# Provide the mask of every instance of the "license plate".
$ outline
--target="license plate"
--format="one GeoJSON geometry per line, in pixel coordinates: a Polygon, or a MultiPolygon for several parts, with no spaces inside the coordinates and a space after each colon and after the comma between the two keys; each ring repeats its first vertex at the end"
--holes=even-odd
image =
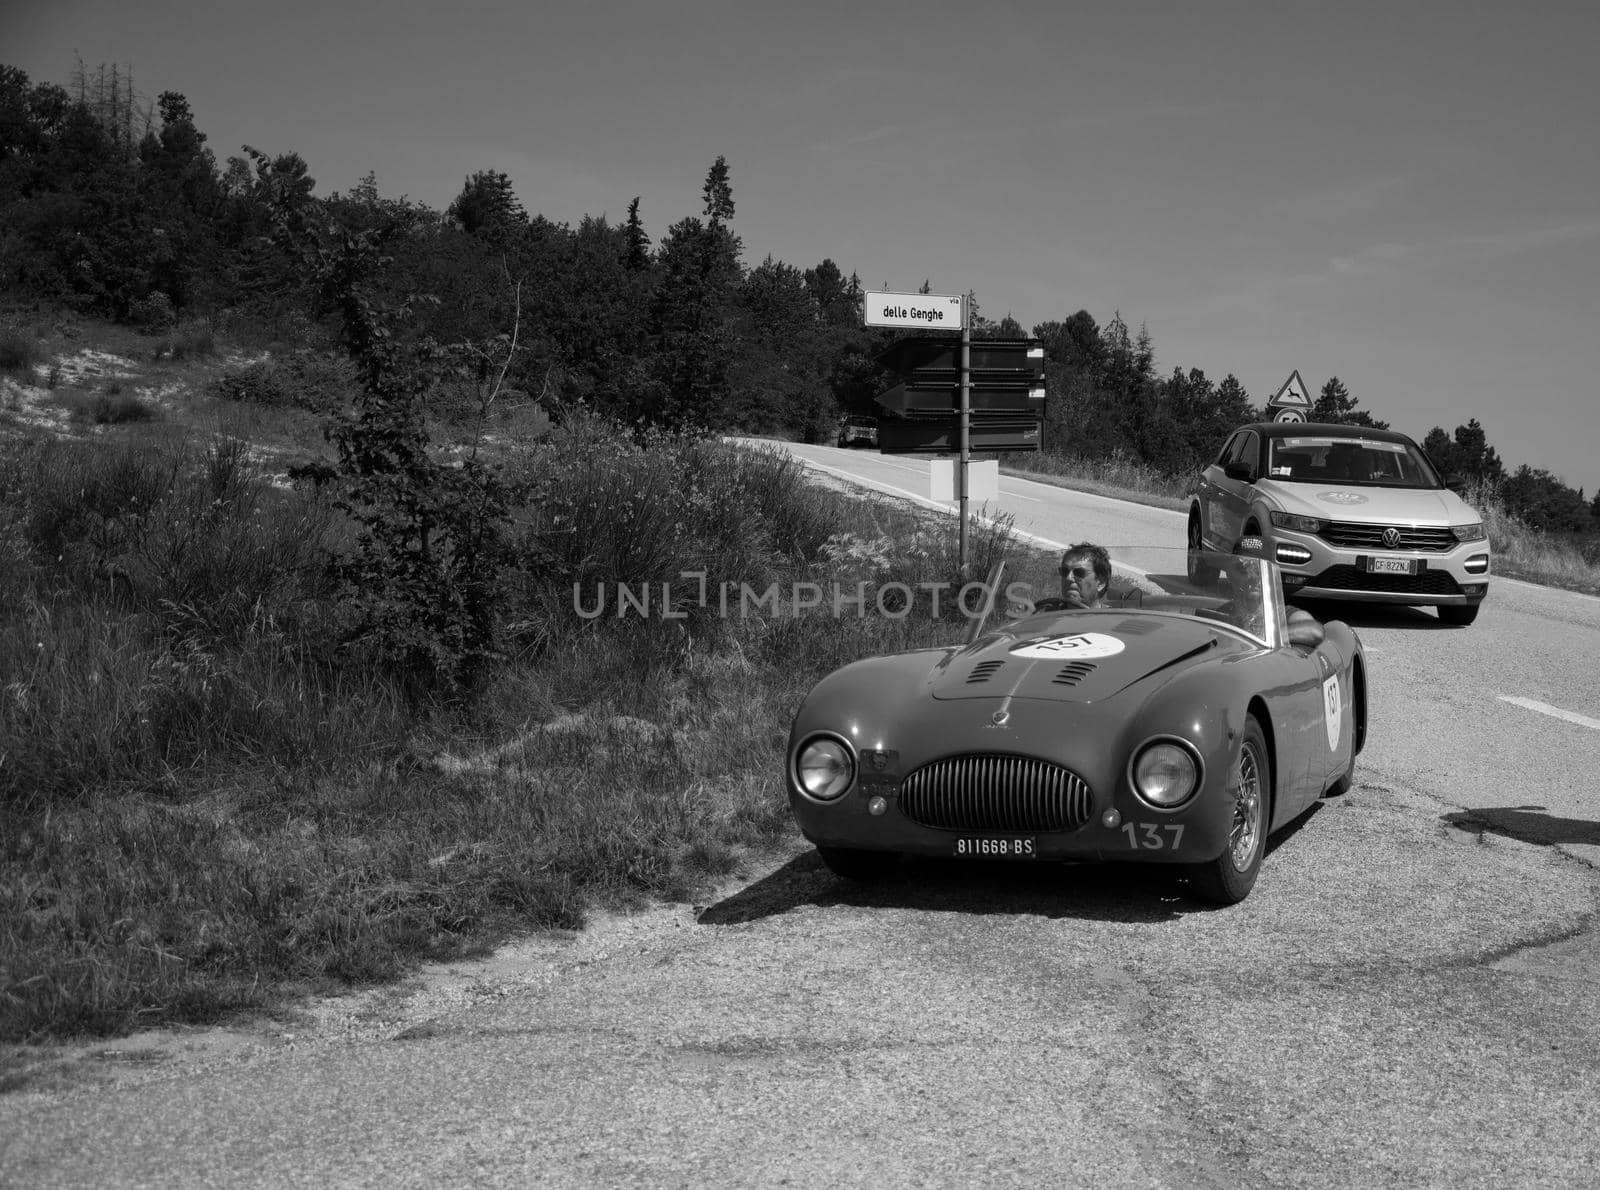
{"type": "Polygon", "coordinates": [[[994,859],[1032,859],[1036,857],[1036,839],[1030,836],[988,836],[984,837],[959,837],[955,841],[953,854],[959,858],[994,859]]]}
{"type": "Polygon", "coordinates": [[[1373,557],[1369,559],[1369,573],[1377,573],[1407,575],[1416,575],[1417,560],[1413,559],[1403,558],[1373,557]]]}

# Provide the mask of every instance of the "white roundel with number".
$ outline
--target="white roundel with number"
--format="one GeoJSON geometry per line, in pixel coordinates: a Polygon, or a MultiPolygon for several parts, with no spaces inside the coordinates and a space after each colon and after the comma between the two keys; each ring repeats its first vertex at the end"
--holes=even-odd
{"type": "Polygon", "coordinates": [[[1055,660],[1089,660],[1112,656],[1124,651],[1125,645],[1121,640],[1105,634],[1090,632],[1034,641],[1012,648],[1011,654],[1020,658],[1055,660]]]}
{"type": "Polygon", "coordinates": [[[1338,675],[1334,675],[1326,679],[1323,684],[1326,734],[1330,751],[1337,749],[1342,723],[1342,699],[1338,675]]]}

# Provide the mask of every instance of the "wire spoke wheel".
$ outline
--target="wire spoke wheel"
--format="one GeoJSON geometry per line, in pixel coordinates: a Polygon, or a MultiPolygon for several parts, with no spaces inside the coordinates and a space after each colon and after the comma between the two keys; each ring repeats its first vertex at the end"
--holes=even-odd
{"type": "Polygon", "coordinates": [[[1265,850],[1272,792],[1272,761],[1260,723],[1252,716],[1246,719],[1243,736],[1225,794],[1230,827],[1226,846],[1214,860],[1191,868],[1193,887],[1202,898],[1219,905],[1237,904],[1248,896],[1258,876],[1265,850]]]}
{"type": "Polygon", "coordinates": [[[1262,836],[1263,804],[1261,782],[1261,761],[1251,741],[1247,740],[1241,749],[1230,786],[1233,808],[1233,818],[1229,842],[1229,854],[1235,871],[1242,873],[1250,870],[1261,844],[1262,836]]]}

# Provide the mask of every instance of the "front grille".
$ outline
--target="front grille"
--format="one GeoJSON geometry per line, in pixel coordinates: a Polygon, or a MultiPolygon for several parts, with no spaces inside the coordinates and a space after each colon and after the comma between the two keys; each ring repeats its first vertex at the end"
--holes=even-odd
{"type": "Polygon", "coordinates": [[[1006,754],[970,754],[941,759],[915,770],[902,782],[900,800],[902,813],[916,823],[936,829],[971,831],[1058,832],[1076,830],[1087,822],[1094,806],[1090,788],[1069,769],[1042,761],[1006,754]]]}
{"type": "Polygon", "coordinates": [[[1447,527],[1421,527],[1333,521],[1325,525],[1319,536],[1331,545],[1345,549],[1378,550],[1388,548],[1417,552],[1447,552],[1458,545],[1453,531],[1447,527]],[[1395,547],[1385,547],[1382,534],[1391,527],[1398,530],[1401,538],[1395,547]]]}
{"type": "Polygon", "coordinates": [[[1329,568],[1307,581],[1307,586],[1333,590],[1403,594],[1456,595],[1461,593],[1459,586],[1447,571],[1430,569],[1413,576],[1389,574],[1372,574],[1364,572],[1354,566],[1341,564],[1329,568]]]}

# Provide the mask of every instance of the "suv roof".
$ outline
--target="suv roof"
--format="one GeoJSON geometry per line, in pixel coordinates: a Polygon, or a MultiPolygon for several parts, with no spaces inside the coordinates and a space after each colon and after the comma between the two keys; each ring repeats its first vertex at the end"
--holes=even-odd
{"type": "Polygon", "coordinates": [[[1348,424],[1305,422],[1274,422],[1255,422],[1238,428],[1254,430],[1266,438],[1293,437],[1307,435],[1342,438],[1362,438],[1414,444],[1413,440],[1406,435],[1397,431],[1348,424]]]}

